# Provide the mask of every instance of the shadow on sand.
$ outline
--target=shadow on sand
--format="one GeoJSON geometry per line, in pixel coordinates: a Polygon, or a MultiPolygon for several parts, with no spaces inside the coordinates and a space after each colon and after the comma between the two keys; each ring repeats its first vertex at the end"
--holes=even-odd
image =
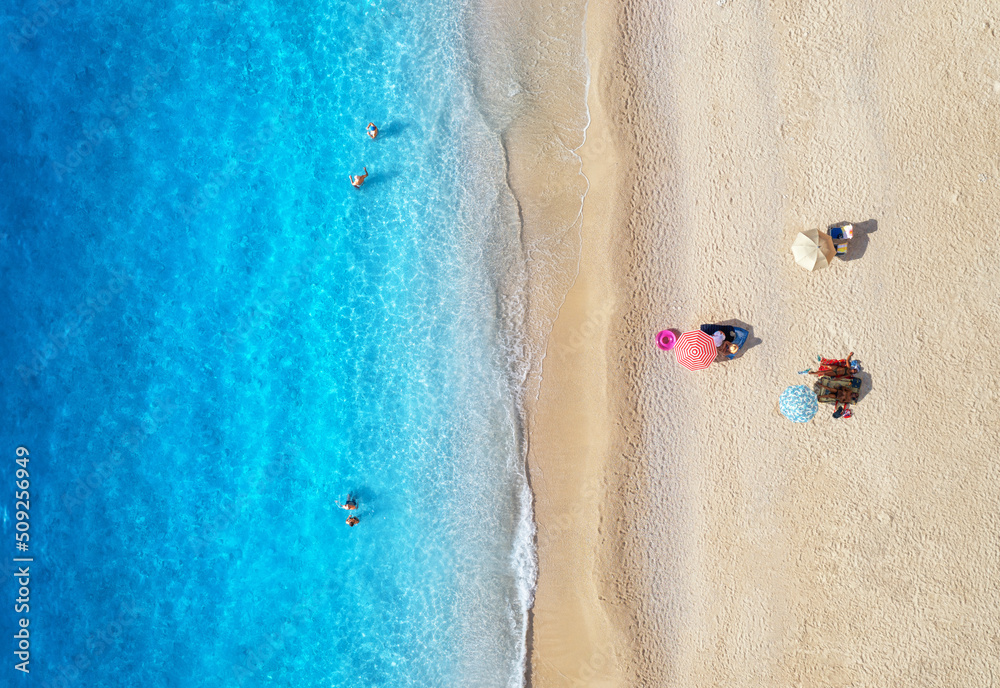
{"type": "Polygon", "coordinates": [[[861,385],[858,394],[858,402],[862,401],[872,389],[872,379],[870,374],[862,367],[859,371],[855,373],[855,377],[861,378],[861,385]]]}
{"type": "Polygon", "coordinates": [[[747,330],[749,334],[746,341],[740,350],[732,360],[738,360],[750,349],[762,343],[762,339],[755,336],[753,326],[735,319],[725,320],[717,321],[717,324],[738,327],[747,330]]]}
{"type": "MultiPolygon", "coordinates": [[[[854,235],[850,242],[846,256],[842,260],[849,261],[861,259],[864,255],[868,248],[869,239],[868,236],[878,230],[878,224],[876,219],[871,219],[866,221],[858,223],[853,223],[854,229],[854,235]]],[[[829,226],[828,229],[846,224],[848,222],[838,222],[829,226]]]]}

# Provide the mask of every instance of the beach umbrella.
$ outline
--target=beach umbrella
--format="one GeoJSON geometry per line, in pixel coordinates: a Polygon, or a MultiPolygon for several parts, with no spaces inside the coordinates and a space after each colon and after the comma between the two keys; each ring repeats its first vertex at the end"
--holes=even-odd
{"type": "Polygon", "coordinates": [[[831,237],[813,228],[799,233],[792,244],[792,252],[796,263],[802,267],[811,271],[828,266],[836,253],[831,237]]]}
{"type": "Polygon", "coordinates": [[[717,349],[714,339],[706,333],[699,330],[682,333],[674,345],[676,360],[682,365],[691,370],[700,370],[708,367],[716,359],[717,349]]]}
{"type": "Polygon", "coordinates": [[[781,394],[779,398],[779,410],[788,419],[797,423],[806,423],[816,415],[818,408],[818,401],[815,393],[804,385],[788,386],[781,394]]]}

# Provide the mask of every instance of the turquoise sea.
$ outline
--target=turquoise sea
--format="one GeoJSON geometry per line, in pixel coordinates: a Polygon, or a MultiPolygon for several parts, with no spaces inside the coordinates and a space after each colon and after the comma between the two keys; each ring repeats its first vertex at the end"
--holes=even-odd
{"type": "Polygon", "coordinates": [[[520,686],[524,676],[526,622],[535,576],[531,498],[525,476],[519,364],[525,346],[504,316],[520,229],[500,138],[476,100],[466,4],[366,1],[108,2],[104,0],[16,0],[4,7],[0,91],[0,302],[3,426],[0,430],[3,571],[10,572],[14,556],[31,556],[30,613],[12,613],[17,588],[9,574],[3,586],[3,633],[10,639],[21,617],[31,618],[31,673],[16,672],[6,652],[2,685],[110,687],[329,686],[520,686]],[[28,552],[15,551],[14,448],[30,450],[30,538],[28,552]],[[356,497],[360,522],[351,528],[336,503],[356,497]],[[370,175],[360,190],[347,183],[366,166],[370,175]],[[382,129],[374,142],[364,134],[370,120],[382,129]]]}

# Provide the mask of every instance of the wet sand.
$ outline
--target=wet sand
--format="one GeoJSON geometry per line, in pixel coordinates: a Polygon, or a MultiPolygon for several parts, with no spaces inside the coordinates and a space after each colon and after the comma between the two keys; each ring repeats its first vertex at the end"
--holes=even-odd
{"type": "Polygon", "coordinates": [[[619,165],[595,75],[606,56],[601,52],[602,42],[589,40],[594,31],[601,31],[601,12],[591,6],[587,16],[588,56],[593,73],[587,99],[591,119],[583,146],[578,150],[589,185],[583,208],[580,271],[560,310],[548,342],[539,397],[529,416],[529,468],[535,499],[539,572],[532,626],[532,686],[586,685],[591,686],[621,686],[621,675],[617,668],[614,625],[600,601],[601,572],[598,567],[605,461],[612,446],[613,418],[609,413],[608,338],[617,303],[612,265],[607,259],[614,234],[609,231],[618,192],[617,177],[619,165]]]}
{"type": "Polygon", "coordinates": [[[1000,208],[1000,12],[994,7],[782,2],[761,6],[735,0],[688,5],[629,0],[588,10],[587,31],[592,121],[581,153],[591,186],[584,205],[581,271],[550,336],[539,398],[529,422],[531,479],[536,498],[540,566],[532,633],[532,686],[888,685],[989,685],[1000,668],[1000,410],[1000,362],[991,343],[1000,341],[1000,254],[995,237],[1000,208]],[[777,396],[821,355],[842,357],[851,350],[864,366],[865,388],[854,419],[833,421],[826,405],[809,424],[793,425],[776,412],[777,396]],[[751,343],[738,359],[692,374],[652,344],[655,331],[723,321],[750,326],[751,343]],[[860,225],[848,259],[811,274],[794,265],[788,248],[797,231],[843,221],[860,225]]]}

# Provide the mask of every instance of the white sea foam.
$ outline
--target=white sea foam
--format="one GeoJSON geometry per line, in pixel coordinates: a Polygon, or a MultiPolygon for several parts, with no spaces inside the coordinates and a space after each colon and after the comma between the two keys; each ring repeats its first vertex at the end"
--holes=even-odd
{"type": "Polygon", "coordinates": [[[509,630],[519,643],[508,686],[523,686],[528,662],[528,618],[533,604],[538,570],[532,496],[527,475],[526,412],[537,395],[546,341],[555,318],[578,271],[582,203],[588,187],[576,150],[582,145],[590,118],[586,105],[589,72],[584,53],[585,2],[581,0],[516,0],[499,4],[473,0],[466,5],[465,37],[471,72],[473,103],[479,122],[473,129],[483,136],[465,147],[475,160],[482,187],[465,203],[490,220],[484,238],[484,256],[495,292],[500,365],[505,372],[513,404],[515,448],[508,459],[516,510],[510,564],[516,587],[509,630]],[[497,189],[491,196],[485,188],[497,189]]]}

